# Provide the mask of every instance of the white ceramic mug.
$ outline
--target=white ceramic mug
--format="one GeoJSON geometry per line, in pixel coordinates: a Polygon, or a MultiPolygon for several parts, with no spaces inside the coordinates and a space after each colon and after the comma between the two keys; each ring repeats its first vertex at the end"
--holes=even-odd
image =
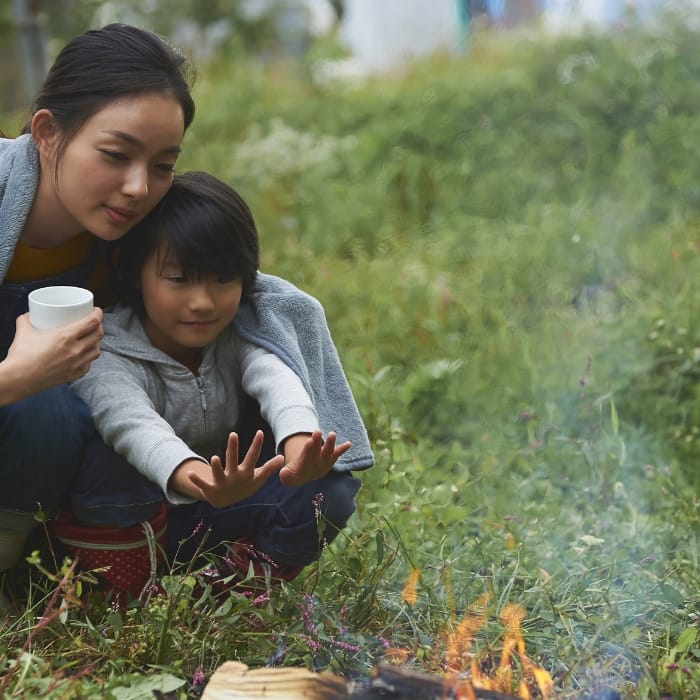
{"type": "Polygon", "coordinates": [[[92,311],[94,304],[93,294],[88,290],[80,287],[68,286],[51,286],[37,289],[31,292],[28,297],[29,316],[31,324],[38,329],[49,329],[59,327],[80,319],[86,316],[92,311]]]}

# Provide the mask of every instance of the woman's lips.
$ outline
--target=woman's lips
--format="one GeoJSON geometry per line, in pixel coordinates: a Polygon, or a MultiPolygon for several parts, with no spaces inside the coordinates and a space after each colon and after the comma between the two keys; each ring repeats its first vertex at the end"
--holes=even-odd
{"type": "Polygon", "coordinates": [[[134,219],[137,215],[137,213],[132,211],[118,208],[116,208],[105,205],[105,209],[110,219],[116,223],[120,224],[124,224],[134,219]]]}

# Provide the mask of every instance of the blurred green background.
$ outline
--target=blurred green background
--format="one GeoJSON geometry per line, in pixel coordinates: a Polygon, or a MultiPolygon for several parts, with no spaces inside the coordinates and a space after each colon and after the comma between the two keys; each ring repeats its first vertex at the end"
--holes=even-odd
{"type": "MultiPolygon", "coordinates": [[[[320,298],[377,454],[377,466],[364,474],[357,516],[302,586],[313,585],[324,627],[317,638],[327,656],[312,655],[292,601],[263,621],[269,634],[256,636],[235,620],[210,639],[203,608],[181,607],[162,624],[178,631],[169,658],[153,658],[152,624],[117,630],[111,646],[76,623],[71,629],[95,655],[125,668],[171,663],[183,675],[234,657],[255,665],[267,663],[282,635],[286,662],[356,671],[381,658],[380,639],[407,650],[415,667],[437,670],[443,631],[486,590],[495,613],[510,599],[526,607],[528,650],[552,672],[562,697],[576,697],[582,688],[611,685],[623,697],[700,697],[698,496],[700,440],[700,22],[690,11],[620,30],[547,36],[534,25],[501,32],[473,26],[462,54],[444,50],[388,75],[339,74],[321,81],[318,66],[343,66],[348,54],[334,35],[283,34],[275,11],[252,19],[234,2],[127,3],[57,0],[43,5],[48,58],[70,35],[114,19],[136,22],[171,36],[188,16],[191,54],[197,55],[196,112],[178,167],[210,170],[240,189],[259,223],[264,270],[286,277],[320,298]],[[399,596],[407,571],[421,570],[417,602],[409,607],[399,596]],[[357,642],[357,654],[329,646],[328,639],[357,642]],[[224,18],[232,29],[217,44],[214,28],[224,18]]],[[[15,134],[27,112],[10,7],[1,15],[2,130],[15,134]]],[[[493,625],[478,639],[483,652],[497,648],[502,630],[493,625]]]]}

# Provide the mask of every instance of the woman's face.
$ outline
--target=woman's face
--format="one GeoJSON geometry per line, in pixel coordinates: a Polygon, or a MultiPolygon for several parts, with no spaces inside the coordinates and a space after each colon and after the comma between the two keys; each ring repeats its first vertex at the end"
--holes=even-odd
{"type": "Polygon", "coordinates": [[[57,226],[64,228],[75,226],[75,233],[86,230],[103,240],[114,240],[120,238],[149,212],[166,193],[171,184],[173,171],[184,135],[183,111],[176,98],[163,94],[148,94],[115,100],[88,119],[66,146],[55,171],[56,147],[48,150],[48,157],[44,159],[42,178],[45,192],[52,191],[51,209],[55,212],[57,226]],[[52,188],[45,181],[51,178],[52,188]]]}

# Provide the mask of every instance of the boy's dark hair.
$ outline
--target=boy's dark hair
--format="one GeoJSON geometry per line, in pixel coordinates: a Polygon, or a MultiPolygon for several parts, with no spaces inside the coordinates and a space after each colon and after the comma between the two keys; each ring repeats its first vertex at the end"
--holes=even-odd
{"type": "Polygon", "coordinates": [[[140,314],[143,310],[143,304],[139,290],[141,270],[150,255],[158,248],[162,249],[161,261],[168,259],[178,264],[187,278],[214,276],[223,280],[242,279],[243,295],[247,295],[253,287],[259,264],[259,250],[257,229],[249,207],[233,188],[208,173],[192,171],[174,176],[171,188],[151,212],[121,239],[112,244],[112,264],[115,286],[119,301],[136,309],[140,314]]]}
{"type": "MultiPolygon", "coordinates": [[[[32,115],[42,109],[49,109],[62,133],[58,159],[68,143],[86,121],[112,101],[119,98],[158,93],[171,94],[179,103],[183,111],[185,131],[194,119],[195,107],[190,90],[194,77],[194,70],[187,59],[157,34],[132,26],[116,23],[95,30],[91,30],[71,40],[58,54],[32,104],[32,115]]],[[[31,119],[23,128],[23,133],[30,133],[31,119]]]]}

